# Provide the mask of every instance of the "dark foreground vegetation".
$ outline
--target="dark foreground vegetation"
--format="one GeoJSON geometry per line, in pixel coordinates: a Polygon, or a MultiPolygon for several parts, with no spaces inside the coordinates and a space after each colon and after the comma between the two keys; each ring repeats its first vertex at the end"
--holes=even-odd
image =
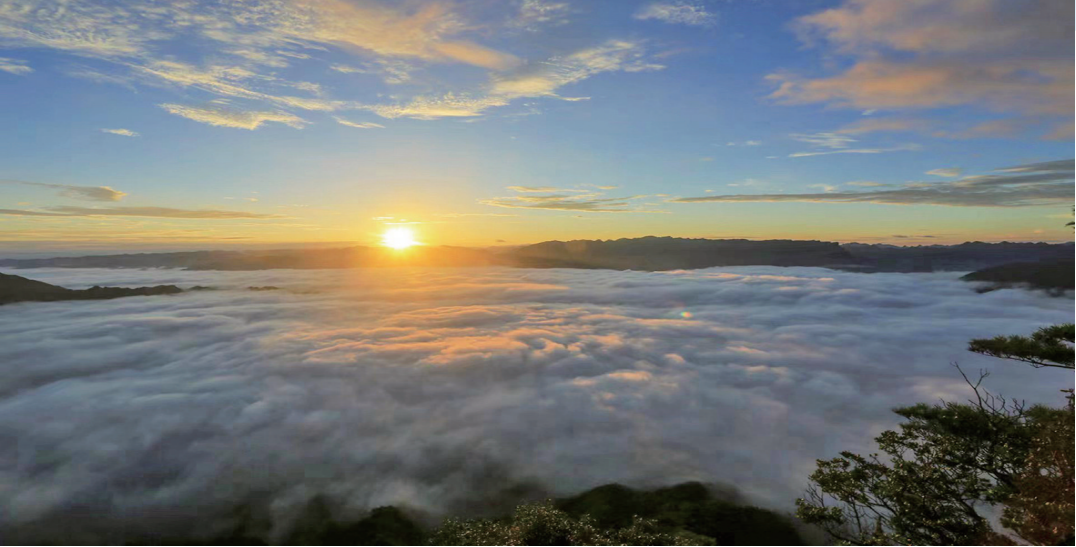
{"type": "Polygon", "coordinates": [[[0,273],[0,305],[18,302],[29,301],[95,300],[116,298],[130,296],[165,295],[183,292],[180,288],[174,285],[162,285],[151,287],[128,288],[95,286],[88,289],[74,290],[18,276],[0,273]]]}
{"type": "MultiPolygon", "coordinates": [[[[981,384],[988,374],[984,372],[974,381],[965,375],[974,396],[966,403],[919,404],[894,410],[906,420],[897,431],[886,431],[876,438],[879,452],[864,456],[846,451],[831,460],[819,460],[806,496],[797,501],[799,518],[824,529],[837,542],[859,545],[959,545],[992,544],[1072,545],[1074,541],[1074,416],[1072,386],[1065,385],[1066,403],[1055,407],[1040,405],[1032,406],[988,392],[981,384]],[[994,528],[989,517],[1000,508],[1002,529],[994,528]]],[[[1002,336],[971,341],[969,351],[1024,363],[1036,368],[1074,369],[1074,325],[1068,324],[1043,328],[1030,336],[1002,336]]],[[[1072,382],[1071,372],[1063,382],[1072,382]]]]}
{"type": "MultiPolygon", "coordinates": [[[[397,507],[379,507],[357,522],[341,522],[334,519],[329,506],[321,499],[314,499],[288,535],[273,542],[304,545],[609,545],[802,545],[803,541],[790,519],[774,512],[726,500],[709,487],[699,483],[686,483],[646,492],[615,484],[605,485],[569,498],[520,505],[510,514],[489,518],[466,519],[448,518],[437,527],[427,528],[397,507]]],[[[215,538],[209,543],[226,544],[258,544],[266,541],[252,520],[226,535],[215,538]]]]}
{"type": "Polygon", "coordinates": [[[1076,265],[1070,257],[1068,260],[1052,261],[1037,263],[1022,263],[1008,264],[982,269],[963,276],[963,280],[990,283],[983,288],[982,292],[1004,288],[1025,286],[1034,289],[1044,290],[1055,295],[1060,295],[1067,291],[1074,291],[1074,278],[1076,278],[1076,265]]]}

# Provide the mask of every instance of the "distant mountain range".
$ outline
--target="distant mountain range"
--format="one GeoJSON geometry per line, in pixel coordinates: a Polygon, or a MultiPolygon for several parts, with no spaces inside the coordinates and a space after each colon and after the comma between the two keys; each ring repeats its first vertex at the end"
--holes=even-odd
{"type": "Polygon", "coordinates": [[[48,301],[109,299],[130,296],[161,295],[181,293],[182,289],[173,285],[162,285],[151,287],[128,288],[95,286],[89,289],[77,290],[69,289],[39,281],[29,279],[19,276],[0,273],[0,305],[26,301],[48,301]]]}
{"type": "Polygon", "coordinates": [[[320,269],[399,266],[499,266],[541,268],[627,269],[648,271],[748,265],[811,266],[869,272],[971,271],[1017,262],[1035,263],[1072,260],[1074,251],[1073,244],[971,242],[962,244],[903,247],[889,245],[787,240],[699,239],[663,237],[643,237],[634,239],[553,241],[508,249],[486,249],[444,246],[417,246],[401,251],[378,247],[358,246],[322,249],[251,251],[204,251],[23,259],[0,259],[0,267],[19,268],[59,267],[64,268],[181,268],[198,270],[320,269]]]}
{"type": "Polygon", "coordinates": [[[1044,290],[1056,295],[1061,295],[1066,290],[1070,291],[1074,290],[1074,275],[1076,271],[1074,261],[1071,257],[1067,260],[1027,263],[1023,262],[1013,263],[982,269],[963,276],[963,280],[990,283],[984,287],[983,292],[1016,286],[1026,286],[1031,288],[1044,290]]]}

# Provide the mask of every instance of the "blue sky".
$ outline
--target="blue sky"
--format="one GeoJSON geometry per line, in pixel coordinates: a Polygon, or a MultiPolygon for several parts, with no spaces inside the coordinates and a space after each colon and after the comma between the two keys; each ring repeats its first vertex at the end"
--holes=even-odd
{"type": "Polygon", "coordinates": [[[1068,240],[1072,201],[1073,9],[1071,3],[974,0],[753,2],[749,1],[597,2],[572,1],[374,2],[343,0],[256,2],[0,2],[0,216],[0,250],[119,248],[188,248],[312,242],[374,242],[387,227],[407,223],[426,244],[519,244],[551,239],[628,237],[644,235],[818,239],[915,244],[972,240],[1068,240]]]}

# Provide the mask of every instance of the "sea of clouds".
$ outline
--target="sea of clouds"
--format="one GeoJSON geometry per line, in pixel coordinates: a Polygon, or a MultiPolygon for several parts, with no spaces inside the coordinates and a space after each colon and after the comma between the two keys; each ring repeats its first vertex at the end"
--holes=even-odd
{"type": "Polygon", "coordinates": [[[968,338],[1031,332],[1039,326],[1073,320],[1073,301],[1019,289],[978,294],[956,274],[858,274],[811,268],[739,267],[676,272],[497,269],[392,269],[232,272],[40,269],[11,272],[71,288],[168,284],[214,286],[218,290],[112,300],[15,304],[0,308],[0,528],[24,538],[96,541],[146,533],[205,538],[233,526],[240,506],[263,513],[268,540],[285,532],[298,512],[317,495],[332,502],[343,519],[380,505],[401,505],[430,516],[487,510],[525,496],[571,494],[609,481],[647,487],[697,480],[735,485],[753,503],[788,510],[818,458],[833,457],[839,450],[870,451],[872,436],[898,423],[890,408],[921,401],[965,400],[971,393],[951,364],[958,361],[966,371],[990,370],[987,389],[1032,402],[1059,404],[1072,372],[1032,368],[967,353],[968,338]],[[247,291],[267,284],[282,290],[247,291]]]}

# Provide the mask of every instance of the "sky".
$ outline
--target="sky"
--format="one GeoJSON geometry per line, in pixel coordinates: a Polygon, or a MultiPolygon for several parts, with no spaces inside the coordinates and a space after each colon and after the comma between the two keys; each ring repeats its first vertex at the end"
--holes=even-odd
{"type": "Polygon", "coordinates": [[[113,2],[0,0],[0,253],[105,249],[184,249],[350,242],[372,245],[391,227],[408,226],[421,243],[479,246],[651,235],[730,238],[781,238],[907,244],[955,243],[967,240],[1070,241],[1073,197],[1073,6],[1071,2],[986,0],[710,1],[400,1],[334,0],[113,2]]]}

